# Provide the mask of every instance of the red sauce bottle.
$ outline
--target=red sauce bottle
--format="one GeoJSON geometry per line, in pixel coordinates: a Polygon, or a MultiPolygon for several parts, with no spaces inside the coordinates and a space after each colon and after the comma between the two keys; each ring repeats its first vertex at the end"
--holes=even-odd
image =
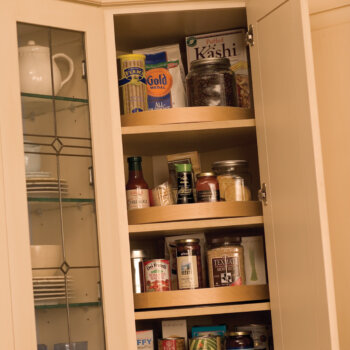
{"type": "Polygon", "coordinates": [[[128,163],[129,167],[129,178],[126,186],[127,206],[128,210],[131,210],[141,208],[145,208],[150,206],[150,202],[148,186],[146,182],[143,177],[141,162],[143,158],[134,156],[127,158],[128,163]]]}

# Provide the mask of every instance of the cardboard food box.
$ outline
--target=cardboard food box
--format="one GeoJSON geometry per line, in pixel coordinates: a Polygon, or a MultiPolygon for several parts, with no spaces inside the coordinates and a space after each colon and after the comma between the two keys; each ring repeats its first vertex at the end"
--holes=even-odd
{"type": "Polygon", "coordinates": [[[190,71],[191,62],[198,59],[227,57],[230,61],[231,65],[231,70],[235,73],[237,94],[239,105],[240,107],[251,108],[252,104],[252,100],[249,73],[248,62],[246,39],[246,29],[234,29],[234,30],[198,35],[193,35],[186,38],[186,48],[188,67],[188,71],[190,71]]]}
{"type": "Polygon", "coordinates": [[[181,337],[185,338],[185,345],[187,350],[188,348],[187,325],[187,323],[185,319],[181,319],[183,320],[168,320],[162,321],[162,334],[163,338],[174,337],[181,337]]]}
{"type": "Polygon", "coordinates": [[[153,334],[153,330],[145,330],[141,331],[137,331],[136,333],[137,343],[137,349],[140,350],[154,350],[154,343],[153,334]]]}

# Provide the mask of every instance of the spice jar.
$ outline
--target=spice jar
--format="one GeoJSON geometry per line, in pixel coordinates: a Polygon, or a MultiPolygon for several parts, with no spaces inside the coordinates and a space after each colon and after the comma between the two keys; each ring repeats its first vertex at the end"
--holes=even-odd
{"type": "Polygon", "coordinates": [[[250,187],[251,181],[251,177],[248,170],[248,162],[245,160],[227,160],[223,161],[218,161],[213,163],[212,168],[217,176],[218,182],[219,184],[220,200],[229,201],[247,201],[251,200],[251,192],[250,187]]]}
{"type": "Polygon", "coordinates": [[[251,337],[250,332],[230,332],[227,337],[226,335],[225,344],[225,348],[226,350],[237,349],[254,350],[254,343],[252,338],[251,337]]]}
{"type": "Polygon", "coordinates": [[[207,250],[207,256],[209,280],[209,287],[215,287],[241,285],[245,284],[244,255],[243,247],[240,244],[241,240],[240,237],[233,236],[231,237],[213,238],[207,250]]]}
{"type": "Polygon", "coordinates": [[[237,106],[236,87],[234,72],[230,70],[230,62],[228,58],[205,58],[207,59],[196,60],[191,62],[190,71],[186,78],[186,86],[188,106],[237,106]]]}
{"type": "Polygon", "coordinates": [[[191,289],[202,288],[202,276],[201,255],[200,248],[199,239],[183,239],[175,241],[176,245],[177,255],[177,265],[178,287],[180,289],[191,289]]]}
{"type": "Polygon", "coordinates": [[[175,164],[177,179],[178,190],[177,193],[177,204],[195,203],[194,202],[193,190],[192,181],[192,165],[190,164],[175,164]]]}
{"type": "Polygon", "coordinates": [[[213,172],[206,172],[202,173],[199,173],[197,176],[196,188],[197,198],[197,202],[216,202],[220,200],[219,193],[219,184],[215,175],[213,172]]]}

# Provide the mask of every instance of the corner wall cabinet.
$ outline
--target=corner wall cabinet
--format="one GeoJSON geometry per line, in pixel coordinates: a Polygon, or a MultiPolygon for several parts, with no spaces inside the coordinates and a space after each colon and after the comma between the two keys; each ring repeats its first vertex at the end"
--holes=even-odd
{"type": "Polygon", "coordinates": [[[162,319],[186,318],[190,326],[202,319],[206,322],[256,323],[272,321],[274,345],[276,350],[309,349],[338,350],[338,344],[326,207],[324,190],[307,6],[304,0],[194,1],[155,2],[151,1],[116,2],[105,8],[75,1],[41,0],[0,3],[1,33],[4,54],[0,59],[0,226],[0,270],[5,280],[1,295],[3,340],[9,350],[36,350],[39,343],[46,343],[51,350],[56,343],[87,341],[89,350],[136,349],[136,329],[158,328],[162,319]],[[254,95],[254,110],[206,107],[202,113],[190,108],[143,113],[133,116],[121,116],[118,96],[116,58],[119,54],[142,48],[181,42],[187,35],[213,32],[248,26],[253,30],[253,44],[249,47],[254,95]],[[269,285],[215,288],[195,291],[176,291],[133,295],[129,249],[144,246],[159,254],[163,237],[198,232],[213,234],[218,231],[228,233],[239,230],[254,230],[264,234],[269,285]],[[125,193],[125,157],[137,154],[143,157],[144,174],[150,186],[159,184],[166,174],[163,164],[166,154],[199,151],[203,169],[210,169],[212,161],[219,159],[248,159],[253,177],[252,188],[255,195],[263,183],[266,187],[266,201],[260,204],[253,201],[235,215],[235,207],[223,203],[213,209],[195,204],[185,213],[173,208],[150,208],[153,219],[145,221],[144,212],[127,214],[125,193]],[[47,69],[47,89],[28,88],[23,73],[29,64],[24,57],[36,47],[45,49],[46,61],[40,64],[40,69],[47,69]],[[46,253],[58,246],[58,261],[38,265],[30,245],[42,247],[46,253]],[[203,207],[211,213],[203,216],[203,207]]]}

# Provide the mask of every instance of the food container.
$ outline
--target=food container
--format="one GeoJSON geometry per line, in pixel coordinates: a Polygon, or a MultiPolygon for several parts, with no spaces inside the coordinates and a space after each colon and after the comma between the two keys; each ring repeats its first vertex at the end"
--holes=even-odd
{"type": "Polygon", "coordinates": [[[119,82],[119,86],[121,101],[122,113],[125,114],[140,112],[148,110],[147,99],[147,91],[145,75],[145,55],[139,54],[127,54],[119,57],[118,65],[120,77],[119,82]]]}
{"type": "Polygon", "coordinates": [[[208,335],[208,336],[195,337],[195,338],[190,339],[190,345],[189,349],[192,350],[220,350],[221,346],[220,337],[216,336],[212,336],[208,335]]]}
{"type": "Polygon", "coordinates": [[[250,188],[251,184],[251,176],[248,169],[248,162],[245,160],[225,160],[223,161],[217,161],[212,164],[212,168],[217,177],[219,185],[220,199],[226,201],[247,201],[251,200],[251,192],[250,188]]]}
{"type": "Polygon", "coordinates": [[[200,241],[199,239],[181,239],[175,241],[176,245],[177,253],[177,265],[178,287],[180,290],[185,289],[194,289],[202,287],[202,266],[201,262],[200,241]]]}
{"type": "Polygon", "coordinates": [[[225,341],[225,348],[226,350],[237,349],[254,350],[254,343],[252,338],[251,337],[250,332],[231,332],[226,336],[225,341]]]}
{"type": "Polygon", "coordinates": [[[169,260],[161,259],[153,259],[144,262],[145,292],[151,292],[168,291],[171,289],[170,284],[170,269],[169,260]]]}
{"type": "Polygon", "coordinates": [[[194,199],[192,183],[192,168],[191,164],[175,164],[177,180],[177,204],[181,204],[194,203],[194,199]]]}
{"type": "Polygon", "coordinates": [[[168,338],[158,339],[158,349],[161,350],[185,350],[185,339],[181,337],[170,337],[168,338]]]}
{"type": "Polygon", "coordinates": [[[132,278],[133,282],[133,292],[136,293],[140,293],[144,292],[144,288],[143,267],[143,263],[146,256],[145,252],[142,250],[132,250],[131,255],[132,278]]]}
{"type": "Polygon", "coordinates": [[[239,331],[247,332],[251,332],[251,335],[254,342],[254,349],[257,350],[269,350],[269,340],[271,331],[270,330],[270,326],[269,326],[265,324],[249,324],[251,325],[241,326],[237,327],[236,330],[239,331]]]}
{"type": "Polygon", "coordinates": [[[216,202],[220,200],[219,191],[219,184],[216,177],[215,173],[211,172],[202,172],[204,173],[199,173],[197,176],[196,188],[197,198],[197,202],[216,202]]]}
{"type": "Polygon", "coordinates": [[[143,330],[139,331],[136,331],[137,350],[154,350],[154,343],[153,330],[143,330]]]}
{"type": "Polygon", "coordinates": [[[209,279],[209,287],[215,287],[241,285],[245,284],[244,255],[243,248],[240,244],[240,237],[225,237],[221,238],[213,238],[207,252],[208,269],[209,279]]]}
{"type": "Polygon", "coordinates": [[[207,58],[193,61],[191,63],[190,71],[186,78],[187,98],[189,106],[237,106],[237,100],[235,86],[235,76],[230,67],[230,62],[228,58],[207,58]]]}
{"type": "Polygon", "coordinates": [[[168,182],[164,182],[153,189],[152,192],[153,205],[156,206],[165,206],[174,204],[172,190],[168,182]]]}

